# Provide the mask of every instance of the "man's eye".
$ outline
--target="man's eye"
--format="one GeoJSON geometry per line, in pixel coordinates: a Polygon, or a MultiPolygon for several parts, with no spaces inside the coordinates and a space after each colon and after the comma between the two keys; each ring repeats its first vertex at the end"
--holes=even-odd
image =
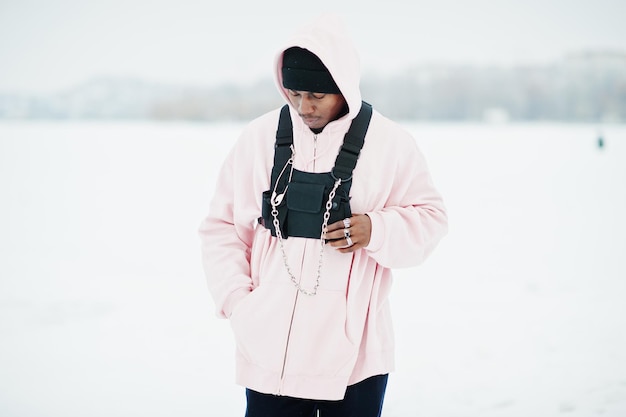
{"type": "Polygon", "coordinates": [[[298,96],[301,95],[297,92],[293,90],[289,90],[289,91],[292,96],[298,96]]]}
{"type": "Polygon", "coordinates": [[[315,93],[311,95],[316,99],[323,99],[325,96],[325,94],[321,93],[315,93]]]}

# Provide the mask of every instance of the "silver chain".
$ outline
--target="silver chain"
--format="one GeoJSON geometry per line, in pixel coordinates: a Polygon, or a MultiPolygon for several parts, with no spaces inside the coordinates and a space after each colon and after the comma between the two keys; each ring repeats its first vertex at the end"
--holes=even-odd
{"type": "Polygon", "coordinates": [[[301,294],[312,296],[316,295],[320,283],[324,252],[325,245],[324,240],[324,236],[330,217],[330,211],[332,207],[332,202],[341,183],[341,179],[336,180],[326,203],[324,212],[320,238],[320,251],[318,263],[317,274],[315,285],[311,291],[305,289],[301,286],[292,272],[288,262],[288,258],[284,246],[282,234],[278,217],[279,213],[277,207],[283,199],[288,187],[289,182],[281,195],[276,195],[276,188],[278,181],[284,172],[288,164],[292,164],[289,180],[290,182],[293,169],[293,163],[294,153],[292,147],[292,156],[282,170],[278,177],[272,194],[271,203],[272,209],[271,213],[273,217],[273,224],[279,243],[285,267],[290,277],[292,282],[301,294]]]}

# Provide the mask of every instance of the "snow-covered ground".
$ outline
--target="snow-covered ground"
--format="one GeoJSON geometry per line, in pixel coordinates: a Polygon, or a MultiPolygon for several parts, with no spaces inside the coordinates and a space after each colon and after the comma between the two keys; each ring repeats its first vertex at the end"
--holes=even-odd
{"type": "MultiPolygon", "coordinates": [[[[242,126],[222,124],[1,123],[0,128],[0,416],[12,417],[243,416],[243,389],[233,384],[233,344],[227,321],[216,319],[201,269],[196,229],[207,209],[219,164],[242,126]]],[[[430,259],[420,267],[397,271],[393,299],[397,344],[397,371],[391,376],[385,407],[385,417],[553,417],[626,416],[626,126],[603,126],[604,149],[597,148],[598,126],[545,124],[525,125],[407,124],[427,158],[435,181],[449,208],[450,232],[430,259]]]]}

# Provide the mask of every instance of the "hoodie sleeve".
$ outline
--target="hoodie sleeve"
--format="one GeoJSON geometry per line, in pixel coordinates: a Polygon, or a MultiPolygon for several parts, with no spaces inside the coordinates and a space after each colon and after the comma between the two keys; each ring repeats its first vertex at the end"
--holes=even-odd
{"type": "Polygon", "coordinates": [[[395,169],[385,175],[391,174],[390,182],[385,188],[388,195],[380,197],[385,203],[383,207],[366,213],[371,218],[372,228],[370,241],[366,249],[369,255],[384,267],[399,268],[416,266],[424,261],[447,232],[447,213],[441,197],[434,186],[424,157],[417,147],[413,138],[405,134],[405,140],[400,142],[393,153],[392,162],[388,161],[384,165],[388,167],[395,165],[395,169]]]}
{"type": "Polygon", "coordinates": [[[236,303],[251,292],[253,288],[250,269],[251,248],[254,237],[254,221],[259,210],[255,199],[261,195],[255,191],[255,184],[253,172],[252,154],[256,151],[250,148],[243,139],[246,135],[245,131],[224,162],[218,176],[214,195],[211,202],[208,216],[203,220],[199,228],[202,252],[202,260],[209,290],[214,300],[217,317],[229,318],[236,303]]]}

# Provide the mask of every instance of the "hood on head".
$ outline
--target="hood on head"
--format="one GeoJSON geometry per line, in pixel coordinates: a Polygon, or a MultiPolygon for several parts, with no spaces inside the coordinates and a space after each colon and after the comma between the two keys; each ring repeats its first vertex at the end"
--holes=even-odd
{"type": "Polygon", "coordinates": [[[304,48],[318,56],[329,72],[347,102],[349,111],[347,118],[353,119],[361,108],[360,77],[360,63],[357,51],[352,41],[348,36],[343,21],[335,14],[324,14],[299,29],[286,43],[275,56],[275,80],[280,93],[289,104],[288,92],[283,86],[282,73],[283,55],[286,50],[292,47],[304,48]]]}

